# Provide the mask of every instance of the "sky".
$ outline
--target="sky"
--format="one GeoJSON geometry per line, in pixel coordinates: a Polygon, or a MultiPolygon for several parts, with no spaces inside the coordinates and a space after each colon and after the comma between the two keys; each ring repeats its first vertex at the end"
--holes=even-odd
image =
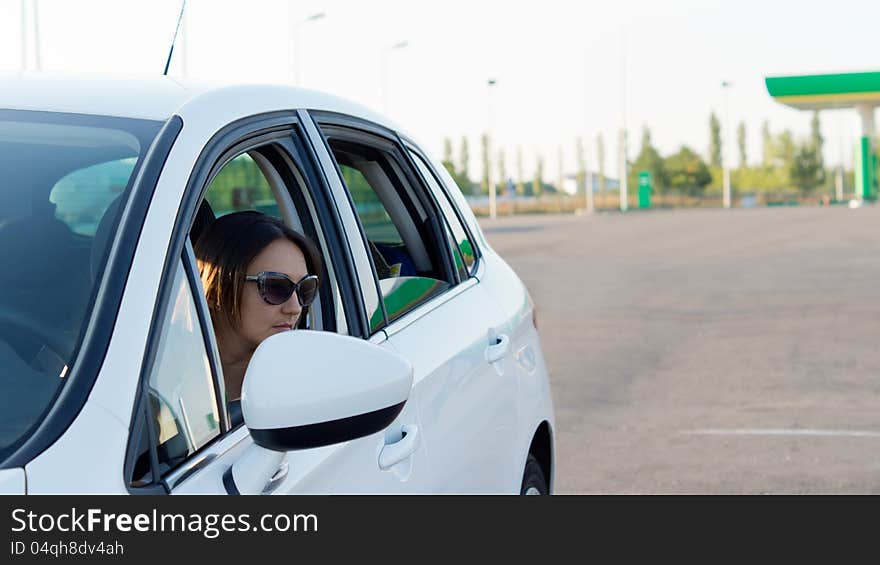
{"type": "MultiPolygon", "coordinates": [[[[811,115],[773,102],[764,85],[765,76],[880,70],[878,33],[880,2],[857,0],[812,3],[784,0],[643,0],[589,1],[446,0],[442,2],[390,0],[187,0],[185,18],[169,74],[223,82],[294,83],[348,98],[387,114],[437,157],[442,155],[444,138],[452,139],[456,161],[462,136],[469,138],[471,177],[480,176],[479,136],[490,128],[495,145],[504,149],[507,175],[517,176],[516,149],[522,152],[522,174],[529,179],[540,154],[547,180],[558,178],[560,150],[564,173],[576,171],[576,139],[583,138],[588,167],[596,169],[596,137],[602,135],[606,149],[605,172],[614,177],[618,166],[618,132],[624,123],[629,133],[629,157],[635,158],[644,125],[650,128],[653,143],[664,156],[686,144],[705,156],[709,145],[708,114],[715,111],[734,145],[736,124],[746,122],[748,161],[758,163],[761,152],[760,127],[766,119],[774,133],[789,128],[796,137],[807,137],[811,115]]],[[[180,0],[0,0],[0,72],[37,68],[34,12],[39,32],[39,66],[42,71],[159,74],[163,71],[181,5],[180,0]]],[[[821,113],[826,164],[851,163],[859,122],[853,110],[834,110],[821,113]]]]}

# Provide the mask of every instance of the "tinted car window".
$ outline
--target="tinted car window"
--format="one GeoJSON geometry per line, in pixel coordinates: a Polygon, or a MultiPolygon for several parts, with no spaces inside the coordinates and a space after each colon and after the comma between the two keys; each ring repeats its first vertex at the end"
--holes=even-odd
{"type": "Polygon", "coordinates": [[[380,307],[368,313],[371,332],[377,330],[385,323],[390,323],[435,296],[444,292],[451,286],[444,273],[431,218],[423,208],[414,191],[424,189],[420,186],[412,187],[397,156],[378,142],[374,146],[367,143],[352,143],[329,138],[330,147],[350,194],[365,233],[387,320],[380,307]]]}
{"type": "Polygon", "coordinates": [[[278,217],[279,211],[277,203],[267,179],[251,156],[245,153],[236,157],[225,165],[212,180],[207,192],[206,197],[216,217],[243,210],[255,210],[278,217]]]}
{"type": "Polygon", "coordinates": [[[170,302],[161,329],[155,366],[149,380],[149,409],[157,430],[157,447],[161,473],[174,468],[220,433],[218,407],[211,368],[194,300],[182,266],[178,264],[170,302]]]}
{"type": "Polygon", "coordinates": [[[162,123],[92,116],[0,110],[0,255],[0,367],[0,459],[38,423],[71,372],[77,344],[91,307],[93,294],[101,275],[104,256],[140,160],[162,123]]]}
{"type": "Polygon", "coordinates": [[[446,218],[451,234],[456,266],[464,279],[474,270],[475,260],[474,248],[464,228],[442,188],[430,169],[420,155],[411,151],[410,154],[423,177],[430,187],[446,218]]]}

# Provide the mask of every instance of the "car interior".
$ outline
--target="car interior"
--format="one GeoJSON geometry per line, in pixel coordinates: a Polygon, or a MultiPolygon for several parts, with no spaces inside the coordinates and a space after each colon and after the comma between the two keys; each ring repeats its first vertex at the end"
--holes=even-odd
{"type": "Polygon", "coordinates": [[[443,268],[444,260],[439,251],[438,231],[434,224],[438,221],[435,215],[429,214],[396,160],[378,149],[346,140],[330,137],[329,144],[353,199],[367,238],[389,320],[394,320],[429,298],[447,290],[450,286],[443,268]]]}
{"type": "Polygon", "coordinates": [[[125,189],[138,151],[136,139],[121,132],[88,128],[77,128],[44,124],[27,124],[27,128],[6,121],[0,135],[0,170],[4,171],[4,185],[0,191],[0,257],[6,266],[0,274],[0,379],[15,379],[15,386],[28,392],[0,404],[0,448],[23,434],[49,404],[66,376],[86,316],[91,307],[96,280],[106,250],[107,238],[93,236],[99,219],[103,216],[107,225],[115,223],[118,207],[107,207],[125,189]],[[76,174],[80,183],[91,177],[91,190],[85,198],[71,198],[65,189],[76,174]],[[122,184],[101,183],[112,176],[122,184]],[[109,174],[106,164],[115,168],[115,176],[109,174]]]}

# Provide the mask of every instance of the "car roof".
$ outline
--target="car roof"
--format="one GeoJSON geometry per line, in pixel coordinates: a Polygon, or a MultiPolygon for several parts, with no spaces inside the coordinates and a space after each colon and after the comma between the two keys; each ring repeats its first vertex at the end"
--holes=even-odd
{"type": "Polygon", "coordinates": [[[286,109],[307,109],[337,112],[359,117],[398,131],[398,127],[386,118],[361,105],[327,93],[282,85],[254,84],[228,84],[196,81],[164,76],[75,74],[39,72],[1,72],[0,77],[0,109],[11,109],[88,114],[164,121],[188,107],[203,105],[234,105],[239,113],[243,115],[286,109]]]}

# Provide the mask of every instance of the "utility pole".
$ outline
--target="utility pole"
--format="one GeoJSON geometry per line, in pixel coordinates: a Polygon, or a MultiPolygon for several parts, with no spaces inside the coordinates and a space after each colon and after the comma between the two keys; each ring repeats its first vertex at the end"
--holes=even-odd
{"type": "Polygon", "coordinates": [[[585,187],[586,209],[587,213],[590,214],[594,212],[593,175],[590,170],[589,153],[589,151],[584,147],[585,155],[584,159],[585,161],[585,187]]]}
{"type": "MultiPolygon", "coordinates": [[[[493,122],[493,88],[496,83],[496,79],[488,79],[487,84],[487,154],[490,158],[492,154],[491,149],[493,122]]],[[[497,217],[496,192],[496,187],[492,172],[491,161],[488,167],[487,175],[489,186],[489,213],[491,220],[497,217]]]]}
{"type": "Polygon", "coordinates": [[[618,169],[620,178],[619,182],[620,198],[619,202],[620,210],[624,212],[628,210],[628,198],[627,175],[627,148],[627,133],[625,128],[621,128],[619,132],[619,138],[618,142],[619,150],[618,158],[619,160],[618,169]]]}
{"type": "Polygon", "coordinates": [[[21,6],[21,48],[21,70],[26,72],[27,68],[27,12],[27,0],[21,0],[20,4],[21,6]]]}
{"type": "Polygon", "coordinates": [[[619,183],[619,206],[621,211],[624,212],[628,210],[627,176],[627,147],[626,114],[627,81],[626,70],[626,30],[622,24],[621,30],[621,127],[619,132],[618,147],[619,151],[618,156],[619,161],[618,165],[619,183]]]}
{"type": "Polygon", "coordinates": [[[731,206],[730,164],[731,158],[730,153],[730,134],[729,105],[729,97],[728,93],[731,83],[723,80],[721,84],[724,93],[725,131],[723,138],[722,158],[723,170],[723,207],[728,210],[731,206]]]}
{"type": "Polygon", "coordinates": [[[300,86],[300,78],[301,74],[300,70],[301,62],[301,29],[304,24],[324,18],[326,14],[322,12],[311,15],[301,20],[297,21],[294,25],[294,86],[300,86]]]}
{"type": "Polygon", "coordinates": [[[409,41],[402,41],[383,49],[381,56],[381,70],[380,74],[381,86],[381,102],[382,112],[387,115],[389,110],[388,97],[388,64],[387,60],[391,51],[402,49],[409,45],[409,41]]]}
{"type": "Polygon", "coordinates": [[[34,53],[35,57],[35,68],[37,71],[41,70],[41,43],[39,25],[39,0],[33,0],[33,6],[34,10],[33,17],[34,33],[35,49],[34,53]]]}

